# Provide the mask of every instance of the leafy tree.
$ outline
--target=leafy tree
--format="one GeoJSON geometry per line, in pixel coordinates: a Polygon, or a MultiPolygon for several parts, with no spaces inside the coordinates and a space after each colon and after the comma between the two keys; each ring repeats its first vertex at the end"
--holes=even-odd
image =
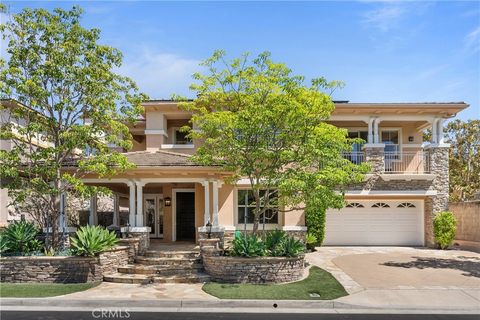
{"type": "Polygon", "coordinates": [[[190,87],[197,93],[197,100],[180,103],[185,109],[193,112],[192,125],[196,130],[190,130],[190,138],[203,140],[203,144],[197,151],[194,158],[199,164],[216,165],[234,174],[226,182],[233,183],[244,176],[251,183],[255,205],[253,231],[257,231],[263,214],[277,208],[284,212],[304,208],[304,203],[318,203],[324,208],[334,207],[339,209],[344,203],[342,192],[347,185],[361,181],[368,169],[366,165],[357,166],[341,156],[344,151],[351,151],[354,140],[347,138],[347,131],[326,123],[334,107],[331,97],[321,90],[328,90],[330,94],[342,84],[338,82],[328,82],[323,78],[314,79],[306,86],[304,77],[292,75],[292,71],[283,64],[273,62],[266,51],[251,61],[247,54],[228,62],[223,51],[217,51],[202,64],[208,71],[204,74],[196,73],[193,78],[199,82],[190,87]]]}
{"type": "Polygon", "coordinates": [[[451,145],[449,156],[450,184],[450,200],[457,201],[472,200],[476,193],[480,192],[480,120],[469,120],[465,122],[458,119],[448,123],[445,129],[448,141],[451,145]]]}
{"type": "Polygon", "coordinates": [[[127,150],[131,147],[131,136],[127,126],[141,111],[141,101],[146,97],[139,93],[135,84],[131,79],[116,74],[113,70],[122,64],[122,55],[119,50],[99,43],[100,31],[96,29],[84,29],[80,23],[82,10],[75,5],[71,10],[56,9],[51,12],[44,9],[25,9],[0,26],[3,36],[8,42],[8,61],[0,61],[0,90],[2,97],[14,98],[21,103],[0,111],[3,115],[14,120],[4,118],[0,139],[12,139],[14,144],[11,150],[1,150],[0,155],[0,175],[6,183],[13,204],[19,211],[28,212],[39,211],[40,225],[52,227],[53,239],[52,245],[56,246],[58,242],[59,199],[61,194],[68,191],[83,195],[102,190],[85,186],[81,179],[84,174],[95,173],[101,176],[108,176],[131,166],[121,153],[112,151],[108,143],[127,150]],[[13,125],[12,122],[20,122],[20,126],[13,125]]]}

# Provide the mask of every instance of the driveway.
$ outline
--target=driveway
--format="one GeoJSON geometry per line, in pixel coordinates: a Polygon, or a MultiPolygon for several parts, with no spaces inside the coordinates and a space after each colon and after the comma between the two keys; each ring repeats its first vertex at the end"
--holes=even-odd
{"type": "Polygon", "coordinates": [[[312,264],[320,266],[333,274],[351,295],[340,299],[340,301],[366,306],[389,305],[419,307],[428,305],[432,307],[476,308],[480,309],[480,254],[468,251],[454,250],[445,251],[420,248],[398,247],[320,247],[317,252],[307,254],[307,260],[312,264]]]}

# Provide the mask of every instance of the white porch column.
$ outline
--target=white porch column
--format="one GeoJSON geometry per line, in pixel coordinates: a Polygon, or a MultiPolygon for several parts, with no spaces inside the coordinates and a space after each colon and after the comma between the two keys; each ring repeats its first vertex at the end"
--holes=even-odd
{"type": "Polygon", "coordinates": [[[438,120],[438,124],[437,133],[438,137],[437,140],[438,144],[442,144],[446,143],[444,141],[444,121],[446,121],[442,118],[438,120]]]}
{"type": "Polygon", "coordinates": [[[145,185],[145,183],[140,181],[136,181],[137,191],[137,205],[136,218],[136,222],[135,226],[143,226],[143,188],[145,185]]]}
{"type": "Polygon", "coordinates": [[[218,204],[218,193],[219,189],[221,186],[221,182],[219,182],[215,180],[215,181],[212,182],[213,192],[213,223],[212,221],[213,226],[218,226],[218,209],[219,211],[218,204]]]}
{"type": "Polygon", "coordinates": [[[382,121],[378,118],[375,118],[374,121],[374,143],[376,144],[380,143],[379,130],[379,123],[382,121]]]}
{"type": "Polygon", "coordinates": [[[113,219],[112,224],[116,226],[118,226],[120,225],[119,208],[119,195],[115,193],[114,196],[113,201],[114,199],[114,206],[113,219]]]}
{"type": "Polygon", "coordinates": [[[370,118],[368,122],[368,135],[367,142],[368,144],[372,144],[374,139],[373,131],[373,126],[374,118],[370,118]]]}
{"type": "Polygon", "coordinates": [[[97,195],[95,195],[90,198],[90,208],[89,221],[89,225],[96,225],[98,224],[97,209],[97,195]]]}
{"type": "Polygon", "coordinates": [[[438,142],[437,138],[438,134],[437,131],[438,127],[437,123],[439,119],[434,119],[432,123],[432,135],[431,140],[432,144],[436,144],[438,142]]]}
{"type": "Polygon", "coordinates": [[[203,181],[202,184],[204,187],[204,225],[206,225],[210,220],[210,216],[209,191],[209,181],[203,181]]]}
{"type": "Polygon", "coordinates": [[[136,211],[135,200],[135,184],[133,181],[129,181],[128,183],[129,189],[129,225],[131,226],[135,226],[135,215],[136,211]]]}

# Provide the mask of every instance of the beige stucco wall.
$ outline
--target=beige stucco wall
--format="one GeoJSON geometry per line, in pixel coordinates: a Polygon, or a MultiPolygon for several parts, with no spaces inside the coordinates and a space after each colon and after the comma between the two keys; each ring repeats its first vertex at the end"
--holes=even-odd
{"type": "Polygon", "coordinates": [[[227,184],[223,184],[219,191],[219,225],[226,226],[235,226],[234,218],[235,202],[234,204],[235,199],[234,194],[234,186],[227,184]]]}
{"type": "Polygon", "coordinates": [[[279,219],[284,222],[282,222],[282,226],[304,226],[305,224],[305,217],[304,210],[291,210],[293,211],[288,211],[281,214],[283,219],[279,219]]]}

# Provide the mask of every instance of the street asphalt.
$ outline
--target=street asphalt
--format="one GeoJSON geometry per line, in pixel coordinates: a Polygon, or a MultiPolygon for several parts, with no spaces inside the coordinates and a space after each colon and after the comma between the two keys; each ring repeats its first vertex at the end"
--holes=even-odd
{"type": "Polygon", "coordinates": [[[478,320],[478,315],[438,314],[373,314],[369,313],[363,314],[322,314],[288,313],[197,313],[159,312],[128,312],[124,309],[123,313],[110,314],[106,313],[102,315],[101,311],[97,309],[97,312],[74,311],[2,311],[0,314],[2,320],[60,320],[93,320],[102,319],[157,320],[159,319],[168,320],[266,320],[272,319],[279,320],[335,320],[339,319],[346,320],[381,320],[385,319],[392,320],[467,320],[473,319],[478,320]]]}

